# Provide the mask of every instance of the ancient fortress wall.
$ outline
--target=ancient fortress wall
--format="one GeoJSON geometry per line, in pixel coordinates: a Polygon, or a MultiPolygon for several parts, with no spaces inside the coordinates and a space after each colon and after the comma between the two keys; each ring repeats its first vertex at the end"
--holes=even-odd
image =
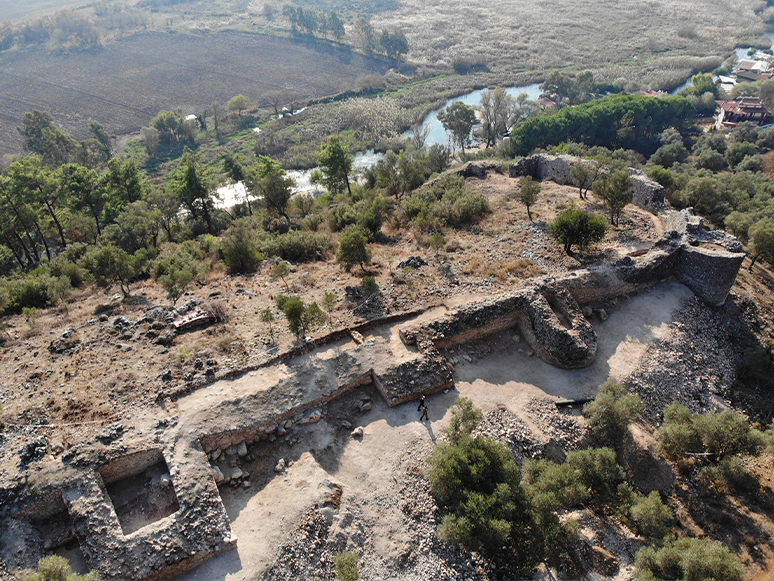
{"type": "MultiPolygon", "coordinates": [[[[453,369],[439,350],[516,326],[540,358],[559,368],[578,369],[593,363],[599,341],[588,319],[594,306],[611,298],[637,292],[667,280],[679,280],[710,306],[724,304],[745,254],[738,240],[720,231],[710,231],[689,211],[678,212],[665,208],[663,187],[632,170],[634,203],[660,217],[667,233],[647,253],[562,275],[533,278],[529,287],[499,297],[474,301],[421,324],[403,323],[399,330],[405,348],[376,335],[364,340],[360,334],[344,329],[274,359],[271,369],[286,366],[275,378],[264,369],[250,369],[208,385],[187,385],[168,390],[161,398],[177,397],[177,417],[161,417],[136,425],[111,424],[90,440],[72,448],[59,458],[49,459],[0,484],[0,530],[13,532],[30,554],[42,556],[43,551],[76,540],[85,559],[106,580],[139,580],[170,577],[237,544],[217,486],[244,484],[248,478],[240,464],[254,444],[269,445],[298,426],[323,420],[327,403],[372,383],[390,406],[453,386],[453,369]],[[125,509],[127,495],[136,494],[156,516],[145,523],[132,522],[125,509]],[[135,492],[137,480],[147,479],[148,491],[135,492]]],[[[577,157],[537,155],[517,161],[510,168],[511,178],[526,175],[573,185],[570,169],[577,157]]],[[[455,171],[466,176],[483,176],[500,164],[470,163],[455,171]]],[[[400,316],[368,323],[358,328],[361,332],[383,324],[400,324],[400,316]]],[[[0,553],[4,556],[21,554],[4,545],[0,535],[0,553]]],[[[36,562],[6,562],[12,567],[34,566],[36,562]]]]}

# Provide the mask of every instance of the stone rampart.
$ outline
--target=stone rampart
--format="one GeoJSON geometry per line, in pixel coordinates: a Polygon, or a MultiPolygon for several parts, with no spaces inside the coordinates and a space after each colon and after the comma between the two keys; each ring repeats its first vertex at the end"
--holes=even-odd
{"type": "Polygon", "coordinates": [[[593,329],[583,316],[572,294],[563,289],[535,287],[503,297],[479,301],[462,306],[442,317],[423,325],[403,328],[399,333],[405,343],[423,345],[420,339],[425,336],[438,349],[474,340],[511,327],[517,326],[532,348],[547,362],[558,367],[570,369],[586,367],[592,362],[596,353],[597,341],[593,329]],[[567,326],[559,319],[561,315],[567,326]]]}
{"type": "MultiPolygon", "coordinates": [[[[576,187],[580,185],[573,177],[571,171],[572,166],[581,163],[589,165],[589,161],[570,155],[558,155],[536,154],[519,160],[509,166],[509,173],[510,177],[530,176],[539,181],[551,180],[560,185],[571,185],[576,187]]],[[[629,173],[633,183],[632,187],[633,203],[639,207],[651,212],[656,213],[665,208],[665,189],[659,184],[651,180],[641,171],[630,168],[629,173]]],[[[604,167],[602,171],[609,171],[604,167]]]]}

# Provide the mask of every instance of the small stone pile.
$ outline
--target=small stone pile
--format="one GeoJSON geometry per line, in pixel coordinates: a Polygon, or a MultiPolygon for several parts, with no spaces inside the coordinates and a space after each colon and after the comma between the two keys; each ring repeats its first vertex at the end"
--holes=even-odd
{"type": "Polygon", "coordinates": [[[474,436],[483,436],[502,443],[509,447],[519,463],[528,458],[540,457],[542,453],[542,448],[537,442],[532,432],[514,415],[506,409],[498,408],[486,414],[483,421],[474,432],[474,436]]]}
{"type": "Polygon", "coordinates": [[[559,445],[564,451],[574,450],[583,447],[584,441],[587,435],[587,429],[583,420],[568,410],[561,410],[556,407],[554,400],[542,397],[534,397],[525,406],[533,422],[545,433],[553,435],[553,441],[559,445]]]}

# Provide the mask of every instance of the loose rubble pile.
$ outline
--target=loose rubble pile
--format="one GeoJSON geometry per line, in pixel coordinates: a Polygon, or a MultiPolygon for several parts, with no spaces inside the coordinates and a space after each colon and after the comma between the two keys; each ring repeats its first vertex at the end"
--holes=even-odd
{"type": "Polygon", "coordinates": [[[479,557],[460,548],[443,543],[437,538],[436,531],[441,515],[421,471],[422,463],[416,458],[424,458],[430,451],[428,443],[418,443],[407,449],[395,466],[392,473],[398,475],[390,491],[381,492],[369,498],[350,497],[344,489],[338,507],[336,502],[326,501],[308,511],[297,528],[290,534],[290,538],[280,549],[274,565],[262,578],[266,581],[294,581],[298,579],[327,580],[333,578],[335,557],[340,552],[352,550],[363,556],[360,563],[361,578],[376,581],[384,581],[399,578],[404,581],[425,581],[429,579],[444,581],[486,581],[497,578],[495,571],[488,567],[479,557]],[[371,514],[384,514],[388,512],[398,512],[402,514],[400,525],[393,540],[395,548],[390,555],[379,554],[373,547],[379,524],[371,514]]]}
{"type": "Polygon", "coordinates": [[[661,423],[663,407],[678,400],[696,414],[727,407],[730,395],[729,390],[736,378],[738,365],[745,349],[755,343],[755,339],[732,301],[722,308],[709,309],[694,297],[674,316],[673,330],[668,339],[654,342],[649,345],[638,370],[624,382],[627,389],[640,396],[645,404],[646,419],[656,425],[661,423]]]}
{"type": "Polygon", "coordinates": [[[548,398],[539,397],[531,399],[525,406],[532,420],[544,433],[553,435],[551,442],[556,444],[565,452],[585,447],[588,434],[588,429],[585,422],[581,420],[578,413],[569,408],[558,409],[554,401],[548,398]]]}

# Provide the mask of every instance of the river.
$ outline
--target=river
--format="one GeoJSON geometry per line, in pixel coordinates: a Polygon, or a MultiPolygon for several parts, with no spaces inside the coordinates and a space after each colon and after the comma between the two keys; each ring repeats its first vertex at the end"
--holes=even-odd
{"type": "MultiPolygon", "coordinates": [[[[483,88],[447,100],[442,107],[428,114],[422,121],[422,127],[430,128],[425,143],[427,147],[437,144],[445,145],[449,144],[449,137],[438,118],[438,113],[453,103],[459,101],[471,107],[480,104],[483,88]]],[[[227,208],[244,201],[246,193],[242,182],[218,188],[217,192],[221,199],[216,205],[227,208]]],[[[311,192],[315,193],[322,191],[318,186],[311,184],[310,179],[313,169],[308,170],[290,170],[286,173],[297,182],[293,193],[311,192]]],[[[353,166],[356,170],[360,170],[371,167],[384,158],[384,154],[373,150],[355,153],[353,166]]],[[[541,83],[534,83],[529,85],[510,87],[505,90],[508,94],[515,97],[522,93],[526,93],[531,100],[537,100],[541,92],[541,83]]],[[[669,92],[675,96],[681,91],[693,84],[690,77],[684,83],[669,92]]],[[[746,58],[749,47],[735,49],[739,60],[746,58]]],[[[774,46],[774,30],[767,33],[774,46]]],[[[412,136],[412,131],[408,130],[403,135],[408,138],[412,136]]]]}

